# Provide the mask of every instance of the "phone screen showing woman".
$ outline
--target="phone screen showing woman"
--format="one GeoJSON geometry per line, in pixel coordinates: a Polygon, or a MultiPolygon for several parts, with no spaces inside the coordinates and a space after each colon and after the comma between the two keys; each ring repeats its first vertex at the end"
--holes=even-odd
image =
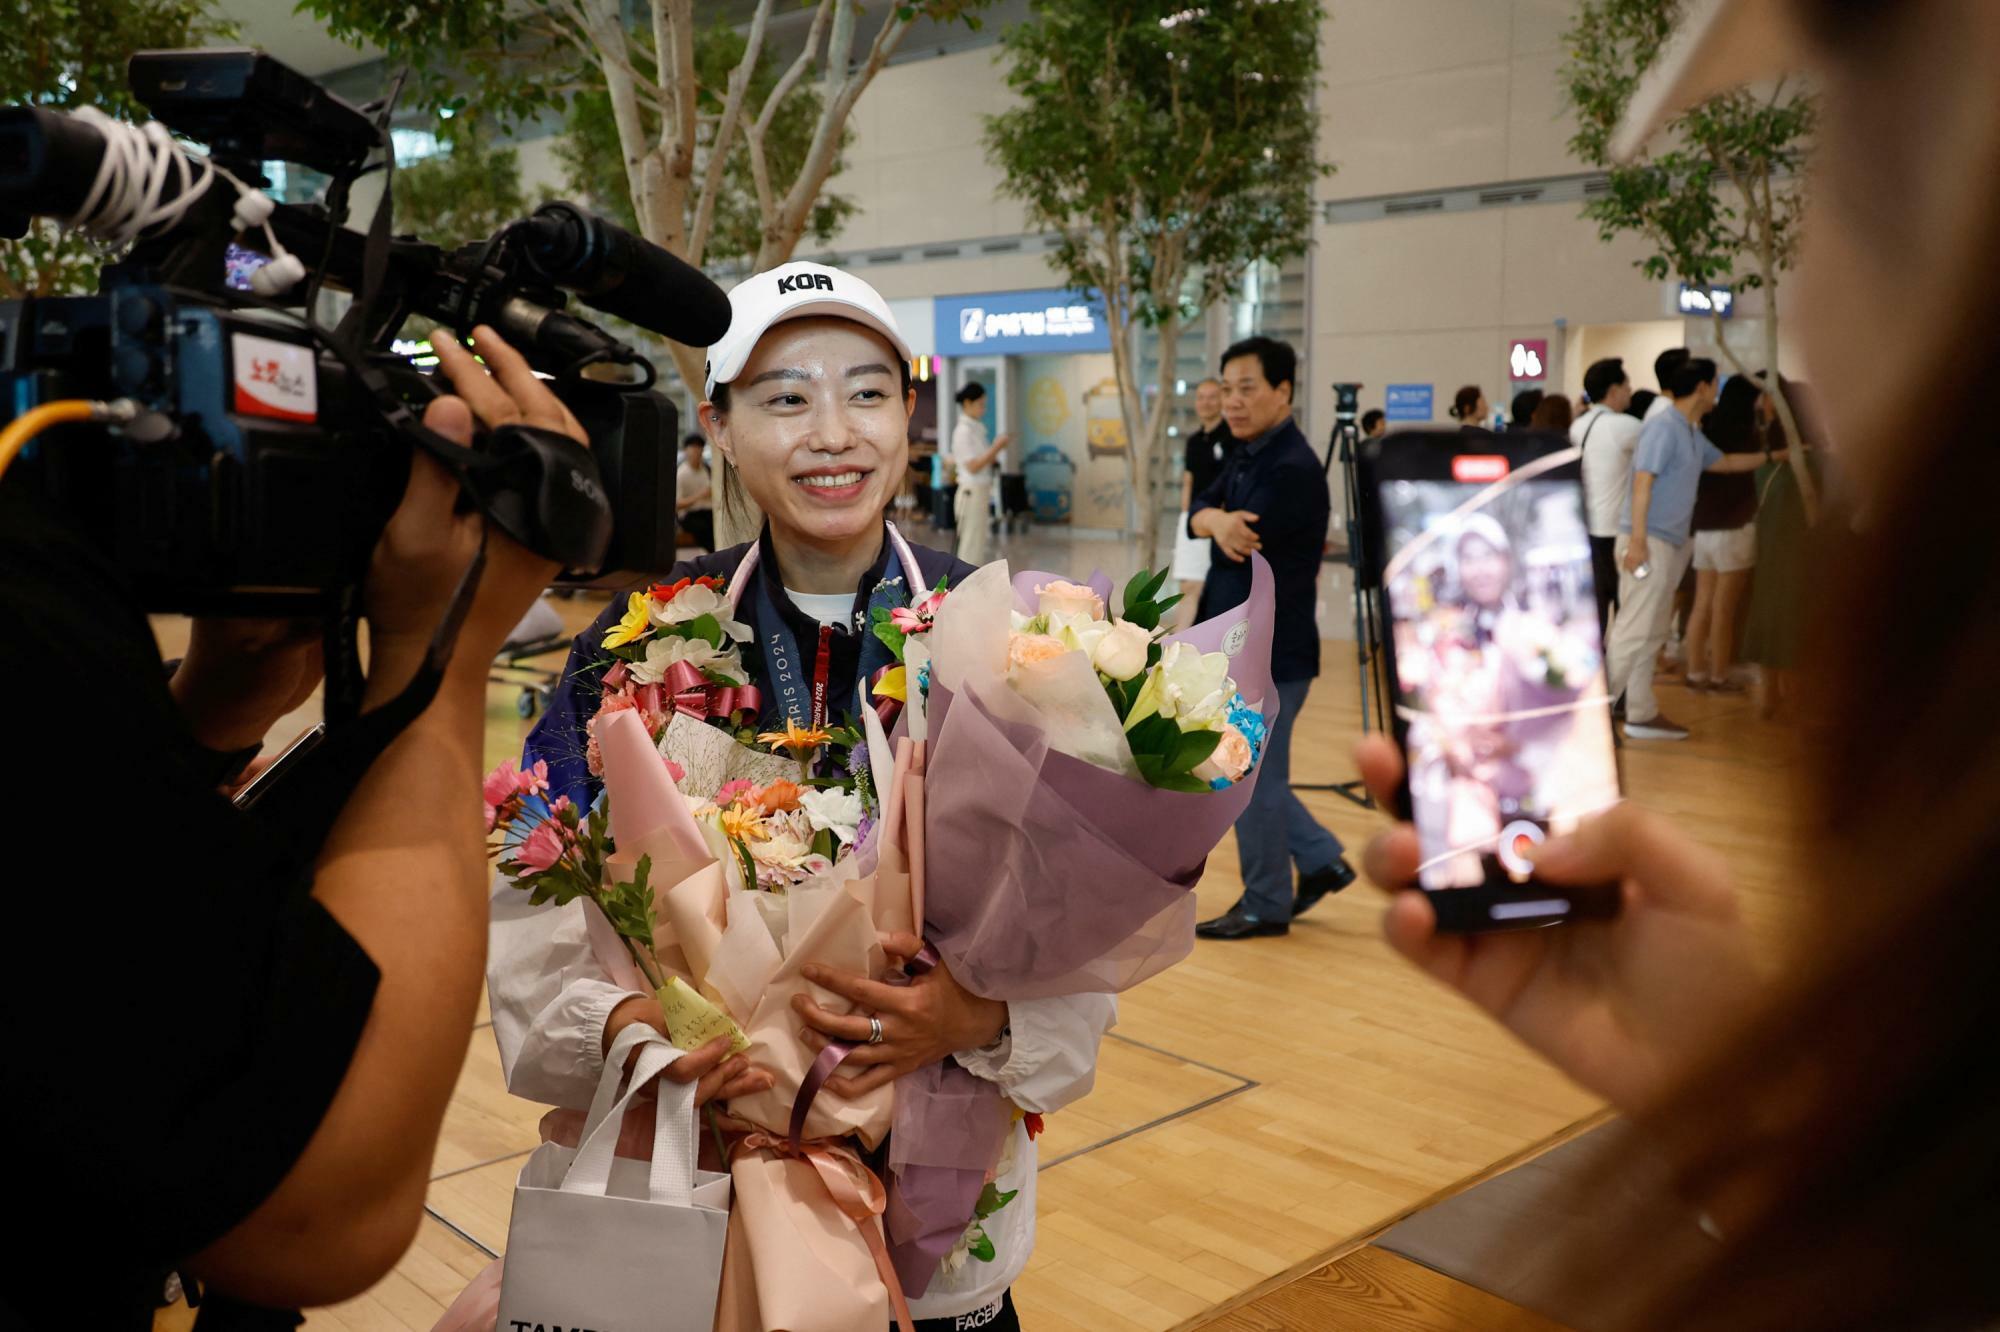
{"type": "MultiPolygon", "coordinates": [[[[1386,627],[1392,655],[1393,705],[1407,752],[1410,811],[1420,842],[1419,884],[1427,890],[1487,889],[1519,894],[1530,887],[1535,845],[1620,800],[1582,488],[1574,453],[1550,439],[1538,446],[1509,436],[1505,451],[1475,453],[1481,442],[1460,437],[1396,466],[1385,449],[1374,478],[1386,627]]],[[[1557,919],[1572,912],[1529,893],[1514,904],[1517,916],[1557,919]]],[[[1492,924],[1504,924],[1509,913],[1495,905],[1492,924]]]]}

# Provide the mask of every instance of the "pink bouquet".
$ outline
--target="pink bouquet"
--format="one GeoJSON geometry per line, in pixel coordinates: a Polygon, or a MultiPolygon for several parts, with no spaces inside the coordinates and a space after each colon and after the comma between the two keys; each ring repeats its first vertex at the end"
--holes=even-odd
{"type": "MultiPolygon", "coordinates": [[[[1254,763],[1277,705],[1269,671],[1274,596],[1268,564],[1256,556],[1248,602],[1180,633],[1159,633],[1161,576],[1142,575],[1126,587],[1121,616],[1108,619],[1109,581],[1080,586],[1036,572],[1010,577],[1004,563],[986,566],[952,592],[926,635],[907,646],[904,661],[917,680],[902,725],[925,742],[921,778],[923,853],[913,888],[925,938],[962,985],[989,998],[1012,999],[1126,990],[1192,951],[1196,885],[1209,853],[1245,808],[1258,774],[1254,763]]],[[[888,1159],[893,1179],[886,1224],[905,1289],[921,1293],[939,1261],[963,1236],[1010,1121],[996,1088],[947,1061],[899,1080],[888,1159]]]]}

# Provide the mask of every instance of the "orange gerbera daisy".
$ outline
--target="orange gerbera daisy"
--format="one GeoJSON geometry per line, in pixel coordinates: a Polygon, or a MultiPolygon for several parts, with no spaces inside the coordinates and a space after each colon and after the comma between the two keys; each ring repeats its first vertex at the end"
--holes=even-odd
{"type": "Polygon", "coordinates": [[[789,780],[779,779],[767,785],[760,794],[759,805],[766,815],[797,810],[800,806],[801,787],[789,780]]]}
{"type": "Polygon", "coordinates": [[[830,741],[832,737],[830,732],[824,729],[812,727],[802,727],[788,717],[784,731],[769,731],[757,735],[758,742],[774,749],[789,750],[795,758],[802,760],[814,750],[830,741]]]}

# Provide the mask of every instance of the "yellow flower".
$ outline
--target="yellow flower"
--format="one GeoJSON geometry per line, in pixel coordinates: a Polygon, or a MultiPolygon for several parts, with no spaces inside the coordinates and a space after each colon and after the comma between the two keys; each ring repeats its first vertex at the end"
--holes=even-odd
{"type": "Polygon", "coordinates": [[[802,760],[808,754],[832,739],[830,731],[817,728],[801,727],[788,717],[784,731],[772,731],[759,734],[758,742],[772,748],[790,750],[795,757],[802,760]]]}
{"type": "Polygon", "coordinates": [[[642,592],[631,593],[628,611],[618,624],[605,634],[602,644],[607,650],[627,645],[646,635],[651,629],[649,598],[642,592]]]}
{"type": "Polygon", "coordinates": [[[734,804],[719,811],[719,819],[722,830],[731,841],[741,843],[763,840],[767,834],[764,825],[762,810],[756,806],[734,804]]]}
{"type": "Polygon", "coordinates": [[[906,667],[898,665],[884,674],[872,691],[874,695],[907,702],[907,684],[906,667]]]}

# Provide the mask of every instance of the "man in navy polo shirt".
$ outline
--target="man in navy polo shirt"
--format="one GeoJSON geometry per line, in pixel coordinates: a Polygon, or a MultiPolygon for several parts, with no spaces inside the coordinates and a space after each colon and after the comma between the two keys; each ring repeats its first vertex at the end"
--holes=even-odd
{"type": "Polygon", "coordinates": [[[1289,786],[1291,731],[1321,664],[1316,591],[1331,511],[1323,463],[1291,417],[1297,357],[1288,343],[1255,336],[1230,347],[1221,359],[1225,419],[1238,445],[1217,477],[1191,504],[1187,530],[1194,537],[1212,539],[1211,568],[1202,592],[1198,620],[1245,602],[1251,585],[1250,553],[1261,553],[1273,568],[1276,612],[1271,666],[1281,711],[1269,734],[1256,790],[1235,827],[1245,894],[1227,913],[1196,928],[1204,939],[1238,939],[1288,934],[1291,918],[1355,880],[1338,839],[1316,821],[1289,786]]]}

